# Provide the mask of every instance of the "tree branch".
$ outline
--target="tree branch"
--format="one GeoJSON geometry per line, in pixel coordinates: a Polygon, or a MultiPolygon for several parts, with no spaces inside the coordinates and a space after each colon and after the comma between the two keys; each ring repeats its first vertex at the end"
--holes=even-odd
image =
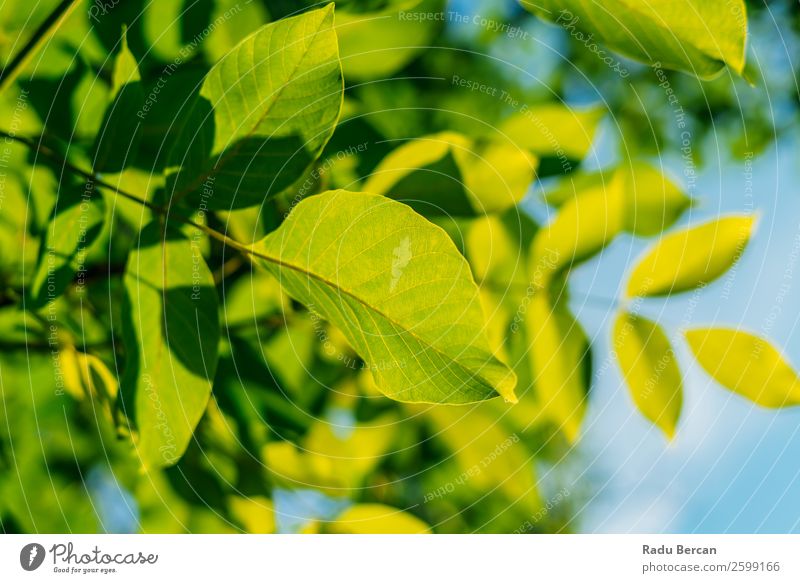
{"type": "Polygon", "coordinates": [[[78,4],[80,0],[63,0],[35,31],[30,39],[14,57],[9,62],[0,73],[0,92],[4,91],[12,84],[24,67],[37,52],[40,47],[50,38],[78,4]]]}

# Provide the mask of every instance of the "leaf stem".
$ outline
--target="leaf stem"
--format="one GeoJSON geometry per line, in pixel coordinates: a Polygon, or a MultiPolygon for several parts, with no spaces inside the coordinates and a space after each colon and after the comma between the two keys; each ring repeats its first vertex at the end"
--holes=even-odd
{"type": "Polygon", "coordinates": [[[78,4],[80,0],[63,0],[39,26],[28,41],[0,72],[0,93],[10,86],[33,56],[37,53],[39,48],[49,39],[78,4]]]}
{"type": "Polygon", "coordinates": [[[113,185],[102,180],[94,173],[82,169],[67,160],[47,146],[36,142],[30,138],[17,135],[6,131],[0,130],[0,137],[9,139],[25,145],[43,155],[60,164],[66,169],[82,177],[87,180],[92,181],[95,185],[109,189],[128,199],[144,206],[156,212],[164,212],[162,208],[136,195],[127,192],[113,185]]]}
{"type": "MultiPolygon", "coordinates": [[[[152,203],[144,198],[126,191],[99,178],[96,173],[90,172],[80,168],[67,160],[61,155],[45,145],[30,138],[16,135],[6,131],[0,130],[0,137],[11,139],[28,147],[60,164],[66,169],[92,182],[97,186],[108,189],[161,215],[166,215],[170,209],[152,203]]],[[[188,218],[176,214],[171,216],[202,231],[213,238],[234,249],[244,254],[252,254],[251,248],[247,245],[243,244],[212,228],[188,218]]]]}

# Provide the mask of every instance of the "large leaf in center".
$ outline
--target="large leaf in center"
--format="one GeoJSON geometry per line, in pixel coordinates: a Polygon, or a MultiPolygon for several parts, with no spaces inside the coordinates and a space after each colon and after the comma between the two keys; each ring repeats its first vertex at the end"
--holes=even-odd
{"type": "Polygon", "coordinates": [[[378,195],[333,190],[301,201],[280,228],[251,247],[256,260],[279,279],[287,293],[340,328],[371,370],[380,389],[393,399],[412,402],[469,403],[501,395],[514,401],[515,373],[493,357],[485,332],[486,325],[477,290],[468,265],[445,232],[418,215],[406,205],[378,195]]]}
{"type": "Polygon", "coordinates": [[[214,66],[204,80],[201,90],[187,114],[169,159],[171,173],[168,191],[176,201],[188,196],[191,202],[213,209],[240,208],[260,204],[269,196],[279,193],[299,179],[318,156],[332,134],[341,108],[343,88],[332,5],[264,26],[233,49],[214,66]]]}

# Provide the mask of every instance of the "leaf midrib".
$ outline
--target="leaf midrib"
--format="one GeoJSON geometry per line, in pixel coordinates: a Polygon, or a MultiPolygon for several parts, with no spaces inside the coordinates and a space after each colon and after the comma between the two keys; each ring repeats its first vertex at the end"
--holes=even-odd
{"type": "MultiPolygon", "coordinates": [[[[474,372],[464,366],[451,356],[443,352],[435,346],[401,324],[381,310],[373,306],[355,294],[321,275],[298,266],[284,261],[277,257],[259,252],[253,245],[249,252],[254,256],[280,267],[288,269],[312,278],[325,285],[332,288],[349,297],[403,331],[408,334],[415,340],[421,344],[428,347],[443,358],[452,363],[461,371],[466,373],[469,377],[478,379],[481,385],[488,388],[498,396],[498,390],[493,386],[482,376],[478,372],[474,372]]],[[[490,354],[491,358],[496,358],[490,354]]]]}

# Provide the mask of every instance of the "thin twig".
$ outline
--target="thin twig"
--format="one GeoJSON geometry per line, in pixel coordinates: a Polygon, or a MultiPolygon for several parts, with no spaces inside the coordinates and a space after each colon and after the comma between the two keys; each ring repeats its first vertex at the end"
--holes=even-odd
{"type": "Polygon", "coordinates": [[[42,45],[48,40],[79,3],[79,0],[63,0],[36,30],[28,41],[9,62],[0,73],[0,92],[6,90],[13,82],[42,45]]]}
{"type": "MultiPolygon", "coordinates": [[[[16,141],[44,155],[73,173],[93,182],[97,186],[108,189],[161,215],[165,215],[169,209],[154,204],[139,196],[123,190],[118,187],[99,178],[95,173],[84,170],[66,160],[65,158],[45,145],[30,138],[16,135],[0,129],[0,136],[16,141]]],[[[172,215],[175,219],[199,229],[211,237],[240,252],[248,255],[252,253],[251,248],[206,225],[196,222],[189,218],[178,215],[172,215]]]]}

